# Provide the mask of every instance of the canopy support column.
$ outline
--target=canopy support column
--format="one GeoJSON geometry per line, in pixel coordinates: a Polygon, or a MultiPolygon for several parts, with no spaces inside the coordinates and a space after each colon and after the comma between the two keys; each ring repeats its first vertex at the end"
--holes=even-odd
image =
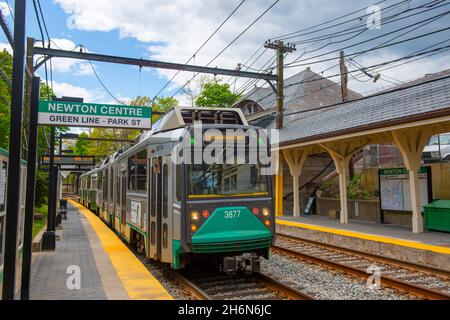
{"type": "Polygon", "coordinates": [[[319,145],[327,150],[332,158],[334,162],[336,170],[339,176],[340,202],[341,209],[340,212],[340,223],[344,224],[348,224],[348,215],[347,192],[347,175],[349,171],[349,164],[351,159],[354,154],[362,148],[369,143],[368,139],[359,139],[361,140],[342,141],[331,143],[323,143],[319,145]]]}
{"type": "Polygon", "coordinates": [[[430,128],[417,128],[419,129],[401,130],[397,130],[392,132],[393,139],[403,158],[406,168],[409,172],[409,181],[411,198],[412,218],[412,233],[423,233],[423,220],[421,212],[420,195],[419,180],[418,171],[420,167],[423,150],[432,133],[430,128]]]}
{"type": "Polygon", "coordinates": [[[293,178],[293,214],[296,218],[300,215],[299,182],[299,177],[302,171],[304,163],[308,155],[308,151],[304,150],[294,149],[286,149],[288,150],[283,150],[283,154],[289,166],[290,172],[293,178]]]}

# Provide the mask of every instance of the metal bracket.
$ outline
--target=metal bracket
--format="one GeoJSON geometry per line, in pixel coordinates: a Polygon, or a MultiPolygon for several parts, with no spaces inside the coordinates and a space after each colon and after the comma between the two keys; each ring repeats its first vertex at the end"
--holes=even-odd
{"type": "Polygon", "coordinates": [[[266,80],[266,81],[272,89],[274,92],[276,96],[278,96],[278,92],[275,86],[272,82],[271,80],[266,80]]]}
{"type": "Polygon", "coordinates": [[[39,68],[54,56],[47,55],[47,57],[46,55],[42,61],[38,63],[33,67],[35,71],[39,68]]]}

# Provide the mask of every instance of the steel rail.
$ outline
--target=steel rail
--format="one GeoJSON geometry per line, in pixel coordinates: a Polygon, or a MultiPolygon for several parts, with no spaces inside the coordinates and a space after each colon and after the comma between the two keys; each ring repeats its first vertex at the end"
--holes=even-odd
{"type": "Polygon", "coordinates": [[[298,290],[291,287],[262,273],[254,273],[255,277],[266,284],[268,286],[283,294],[285,294],[289,299],[294,300],[315,300],[315,298],[298,290]]]}
{"type": "MultiPolygon", "coordinates": [[[[349,265],[313,255],[305,253],[273,244],[272,249],[288,255],[297,258],[319,265],[325,266],[334,269],[339,270],[351,275],[363,278],[367,278],[368,274],[366,271],[349,265]]],[[[431,300],[450,300],[450,296],[442,292],[419,285],[404,281],[391,277],[381,275],[380,280],[382,285],[419,296],[431,300]]],[[[359,252],[358,257],[367,259],[374,260],[372,255],[365,256],[360,253],[359,252]]],[[[295,237],[289,236],[290,240],[293,241],[301,242],[304,240],[295,237]]],[[[340,249],[334,246],[331,250],[340,251],[340,249]]],[[[340,252],[344,252],[348,255],[347,250],[343,250],[340,252]]],[[[278,235],[279,237],[283,237],[284,235],[278,235]]],[[[412,271],[418,271],[413,269],[412,269],[412,271]]]]}
{"type": "Polygon", "coordinates": [[[171,269],[170,274],[172,276],[195,297],[200,300],[213,300],[205,291],[200,288],[195,284],[184,276],[181,273],[171,269]]]}
{"type": "Polygon", "coordinates": [[[276,237],[285,238],[294,241],[300,241],[312,245],[321,247],[325,249],[334,250],[361,257],[369,259],[374,260],[395,266],[404,268],[408,269],[412,269],[435,276],[437,275],[446,278],[450,278],[450,272],[440,269],[438,269],[421,264],[400,260],[393,258],[387,257],[372,253],[359,251],[358,250],[342,247],[331,244],[326,243],[318,242],[312,240],[301,238],[291,235],[280,233],[276,233],[276,237]]]}

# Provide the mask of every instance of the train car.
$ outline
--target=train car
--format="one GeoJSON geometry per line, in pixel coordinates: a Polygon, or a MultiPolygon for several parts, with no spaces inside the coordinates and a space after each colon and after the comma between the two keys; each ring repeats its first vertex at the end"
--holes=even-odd
{"type": "Polygon", "coordinates": [[[98,215],[97,196],[99,191],[100,185],[98,181],[98,173],[100,164],[97,164],[95,168],[87,172],[80,176],[81,183],[80,188],[80,200],[82,204],[91,210],[98,215]]]}
{"type": "Polygon", "coordinates": [[[114,164],[117,156],[122,153],[122,150],[119,150],[104,160],[99,168],[98,179],[100,183],[99,193],[98,191],[97,196],[97,201],[99,209],[99,215],[110,227],[114,228],[115,224],[114,203],[114,195],[113,188],[115,180],[115,169],[114,164]]]}
{"type": "MultiPolygon", "coordinates": [[[[226,139],[225,133],[226,129],[241,130],[251,129],[241,111],[237,109],[221,108],[203,108],[175,107],[159,120],[150,132],[144,132],[137,143],[120,154],[116,154],[106,177],[103,192],[110,190],[107,199],[109,206],[102,206],[111,210],[111,225],[117,233],[149,258],[169,264],[175,269],[183,268],[196,258],[213,259],[226,273],[233,273],[239,270],[250,272],[259,270],[260,257],[268,258],[269,248],[274,238],[274,219],[271,175],[261,175],[262,164],[241,163],[235,159],[236,147],[226,148],[226,153],[232,153],[234,161],[225,164],[214,159],[214,163],[176,163],[173,159],[175,151],[187,139],[191,142],[195,123],[201,123],[204,131],[212,129],[217,133],[209,142],[217,138],[226,139]]],[[[187,157],[194,158],[196,154],[204,152],[208,149],[208,141],[202,138],[199,144],[195,142],[187,157]]],[[[85,174],[96,180],[99,168],[85,174]]],[[[251,146],[245,143],[240,148],[249,153],[251,146]]],[[[271,144],[267,143],[257,147],[268,149],[271,144]]],[[[98,208],[91,205],[92,211],[98,208]]]]}
{"type": "MultiPolygon", "coordinates": [[[[0,296],[2,288],[1,284],[3,277],[4,250],[5,240],[6,209],[7,181],[7,175],[9,154],[7,150],[0,148],[0,296]]],[[[22,161],[21,165],[20,186],[20,200],[19,235],[18,243],[19,257],[18,265],[21,265],[20,259],[21,257],[23,237],[25,212],[26,182],[26,174],[27,166],[25,161],[22,161]]],[[[18,279],[20,279],[20,274],[21,268],[18,268],[18,279]]]]}

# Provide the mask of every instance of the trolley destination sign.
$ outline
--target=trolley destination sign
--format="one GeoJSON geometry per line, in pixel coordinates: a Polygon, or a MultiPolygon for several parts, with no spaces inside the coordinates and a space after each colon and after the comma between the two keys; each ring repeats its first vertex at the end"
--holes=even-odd
{"type": "MultiPolygon", "coordinates": [[[[95,157],[93,156],[71,155],[58,155],[54,156],[54,164],[57,165],[88,165],[90,166],[95,165],[95,157]]],[[[48,155],[43,155],[41,158],[41,164],[44,165],[49,165],[50,163],[50,156],[48,155]]]]}
{"type": "Polygon", "coordinates": [[[151,129],[151,118],[152,110],[150,107],[140,106],[120,105],[89,103],[39,100],[39,112],[38,123],[42,125],[82,127],[103,127],[129,129],[151,129]]]}

